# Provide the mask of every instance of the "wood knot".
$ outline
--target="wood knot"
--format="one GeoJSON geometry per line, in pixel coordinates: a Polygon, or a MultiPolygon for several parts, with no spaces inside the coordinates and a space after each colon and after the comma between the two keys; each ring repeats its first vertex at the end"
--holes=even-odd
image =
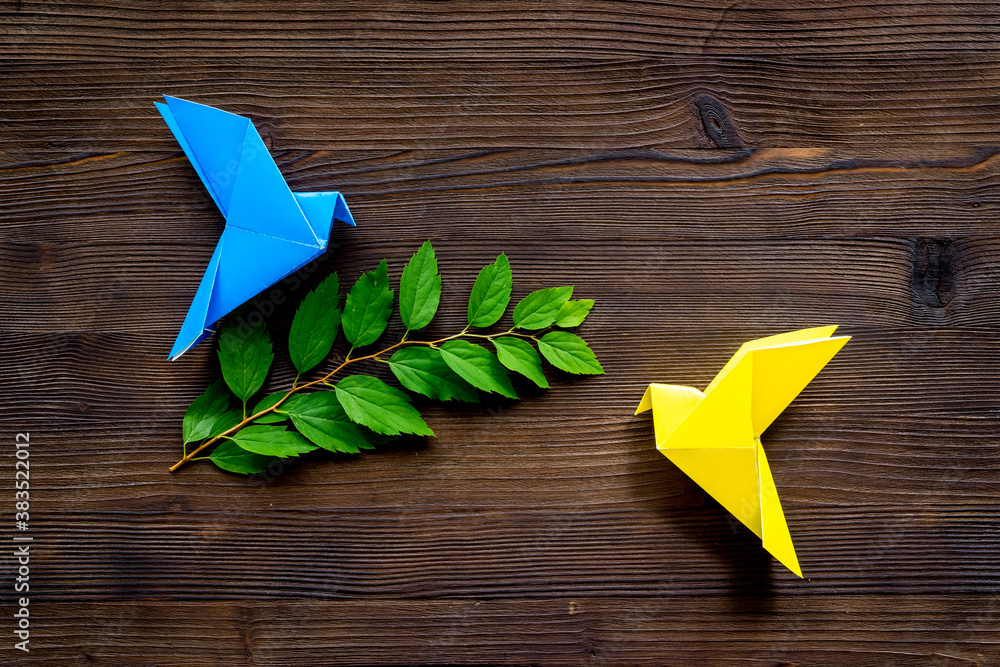
{"type": "Polygon", "coordinates": [[[268,151],[274,151],[274,134],[270,124],[266,122],[260,122],[254,124],[263,142],[268,151]]]}
{"type": "Polygon", "coordinates": [[[912,247],[912,286],[918,301],[931,308],[944,308],[951,299],[954,285],[954,247],[951,239],[916,238],[912,247]]]}
{"type": "Polygon", "coordinates": [[[720,148],[738,148],[744,145],[740,137],[734,122],[726,109],[718,99],[708,94],[700,94],[695,98],[694,102],[701,120],[704,132],[708,138],[720,148]]]}

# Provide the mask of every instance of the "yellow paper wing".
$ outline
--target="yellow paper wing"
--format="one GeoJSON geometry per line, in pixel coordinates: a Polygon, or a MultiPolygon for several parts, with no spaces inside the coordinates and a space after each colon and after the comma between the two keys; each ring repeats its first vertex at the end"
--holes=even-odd
{"type": "Polygon", "coordinates": [[[710,449],[666,449],[661,451],[664,455],[725,508],[762,539],[762,525],[759,501],[760,492],[755,447],[749,447],[716,448],[710,449]]]}
{"type": "Polygon", "coordinates": [[[846,343],[849,337],[836,337],[787,343],[753,350],[749,355],[753,360],[753,392],[751,405],[754,436],[759,437],[764,431],[846,343]]]}
{"type": "Polygon", "coordinates": [[[753,340],[744,343],[712,381],[703,393],[708,394],[748,352],[761,348],[829,337],[836,331],[838,325],[828,325],[828,326],[809,328],[753,340]]]}
{"type": "Polygon", "coordinates": [[[659,449],[696,449],[730,447],[753,447],[753,438],[751,417],[752,359],[746,358],[737,363],[712,392],[707,394],[690,414],[678,424],[664,441],[656,443],[659,449]]]}
{"type": "Polygon", "coordinates": [[[772,476],[763,448],[758,445],[757,450],[758,467],[760,484],[760,507],[762,526],[762,532],[757,534],[761,537],[764,548],[789,569],[802,579],[802,574],[772,476]]]}

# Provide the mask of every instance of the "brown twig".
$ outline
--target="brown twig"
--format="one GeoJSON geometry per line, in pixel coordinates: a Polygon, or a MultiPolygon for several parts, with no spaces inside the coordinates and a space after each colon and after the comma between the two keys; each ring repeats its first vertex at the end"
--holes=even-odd
{"type": "Polygon", "coordinates": [[[520,337],[532,337],[510,331],[491,335],[467,334],[468,327],[460,333],[434,341],[411,341],[404,338],[399,342],[376,353],[360,357],[351,358],[349,353],[342,363],[322,377],[301,385],[293,385],[285,395],[273,405],[245,418],[238,424],[208,440],[187,454],[180,460],[169,468],[170,473],[192,461],[196,455],[205,449],[264,415],[275,410],[294,394],[304,389],[328,382],[333,376],[349,364],[367,360],[378,359],[380,356],[404,345],[423,345],[432,347],[444,342],[466,336],[470,337],[491,339],[505,335],[514,335],[520,337]]]}

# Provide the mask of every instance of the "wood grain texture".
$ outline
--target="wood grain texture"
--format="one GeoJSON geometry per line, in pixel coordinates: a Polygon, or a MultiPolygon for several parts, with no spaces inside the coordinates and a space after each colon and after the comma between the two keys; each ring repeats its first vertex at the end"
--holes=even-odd
{"type": "MultiPolygon", "coordinates": [[[[477,235],[506,243],[539,231],[538,219],[545,219],[544,236],[564,240],[721,239],[867,237],[957,238],[994,235],[1000,162],[997,149],[948,146],[924,150],[902,149],[789,148],[717,150],[565,150],[555,149],[375,151],[283,151],[274,156],[293,189],[307,191],[337,186],[369,221],[355,230],[334,227],[339,242],[378,241],[388,231],[407,243],[428,238],[462,240],[470,235],[458,222],[472,224],[477,235]]],[[[174,152],[79,154],[0,167],[0,210],[10,242],[21,244],[71,242],[172,243],[211,253],[224,223],[180,150],[174,152]]]]}
{"type": "Polygon", "coordinates": [[[990,663],[990,645],[997,641],[996,623],[1000,607],[996,595],[975,594],[967,596],[871,596],[860,606],[856,596],[838,595],[760,600],[752,596],[723,598],[699,597],[695,604],[678,598],[578,598],[551,596],[525,601],[346,601],[168,602],[64,603],[51,606],[51,649],[46,660],[31,654],[23,664],[131,663],[136,644],[189,665],[205,665],[241,663],[296,666],[304,663],[338,665],[431,664],[616,664],[659,665],[673,658],[653,655],[649,649],[670,640],[689,661],[713,665],[782,664],[847,664],[871,667],[888,665],[949,667],[990,663]],[[217,638],[225,636],[227,651],[217,638]]]}
{"type": "MultiPolygon", "coordinates": [[[[1,664],[354,665],[418,664],[665,665],[987,665],[1000,663],[1000,410],[1000,231],[1000,76],[996,3],[556,2],[222,3],[20,2],[0,3],[0,430],[0,468],[13,478],[13,433],[31,431],[32,652],[24,655],[0,641],[1,664]],[[357,457],[313,456],[247,479],[201,464],[167,474],[180,454],[180,415],[218,371],[209,343],[169,364],[167,352],[222,229],[222,219],[151,104],[165,92],[251,116],[292,189],[344,191],[360,226],[335,228],[333,251],[291,283],[257,299],[274,335],[277,360],[265,391],[288,386],[294,376],[283,343],[295,303],[322,277],[337,269],[344,285],[385,257],[394,281],[420,242],[433,239],[444,278],[443,304],[428,336],[464,327],[465,298],[479,268],[505,250],[513,263],[516,298],[541,287],[569,284],[598,304],[582,329],[608,373],[594,378],[555,377],[548,392],[517,383],[522,402],[488,399],[482,407],[418,403],[438,437],[406,440],[357,457]],[[763,436],[806,580],[797,580],[760,548],[759,541],[653,448],[651,420],[631,413],[650,380],[705,386],[743,340],[832,321],[854,338],[763,436]]],[[[2,511],[10,510],[12,482],[3,480],[2,511]]],[[[14,594],[0,597],[9,620],[14,594]]],[[[394,320],[385,339],[403,334],[394,320]]]]}
{"type": "Polygon", "coordinates": [[[421,54],[451,60],[505,53],[535,57],[618,58],[624,56],[751,54],[775,57],[816,56],[851,59],[860,56],[985,52],[996,51],[1000,23],[996,4],[987,1],[906,3],[890,0],[867,2],[811,2],[794,5],[765,2],[640,2],[561,0],[554,2],[479,3],[472,0],[444,3],[347,0],[333,5],[315,0],[287,5],[245,0],[218,5],[190,2],[136,6],[123,0],[86,3],[21,0],[4,3],[6,58],[36,62],[71,58],[114,62],[137,57],[153,57],[169,62],[194,57],[235,59],[279,56],[293,60],[327,56],[393,60],[421,54]]]}
{"type": "Polygon", "coordinates": [[[178,149],[152,104],[165,93],[249,115],[273,150],[419,150],[437,148],[684,148],[785,147],[796,144],[895,148],[917,144],[995,145],[1000,131],[1000,66],[994,58],[943,55],[845,61],[703,57],[625,59],[608,62],[555,59],[442,60],[429,58],[405,61],[331,58],[283,59],[186,60],[186,68],[144,56],[124,63],[0,64],[6,83],[0,103],[0,120],[14,130],[0,135],[0,149],[24,148],[36,152],[108,154],[123,150],[178,149]]]}

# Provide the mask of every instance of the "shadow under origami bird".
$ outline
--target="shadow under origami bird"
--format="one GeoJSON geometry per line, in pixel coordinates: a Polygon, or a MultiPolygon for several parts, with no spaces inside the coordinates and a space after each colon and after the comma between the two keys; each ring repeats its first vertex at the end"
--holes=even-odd
{"type": "Polygon", "coordinates": [[[828,326],[791,332],[744,343],[703,392],[692,387],[650,383],[635,413],[653,409],[656,448],[675,464],[761,539],[765,549],[798,576],[802,574],[760,438],[761,434],[848,341],[849,336],[831,337],[837,326],[828,326]]]}
{"type": "Polygon", "coordinates": [[[326,250],[334,219],[355,225],[344,197],[338,192],[295,193],[290,190],[250,119],[207,106],[164,95],[167,104],[154,103],[226,220],[226,225],[169,356],[172,361],[213,333],[211,325],[243,303],[318,257],[326,250]]]}

